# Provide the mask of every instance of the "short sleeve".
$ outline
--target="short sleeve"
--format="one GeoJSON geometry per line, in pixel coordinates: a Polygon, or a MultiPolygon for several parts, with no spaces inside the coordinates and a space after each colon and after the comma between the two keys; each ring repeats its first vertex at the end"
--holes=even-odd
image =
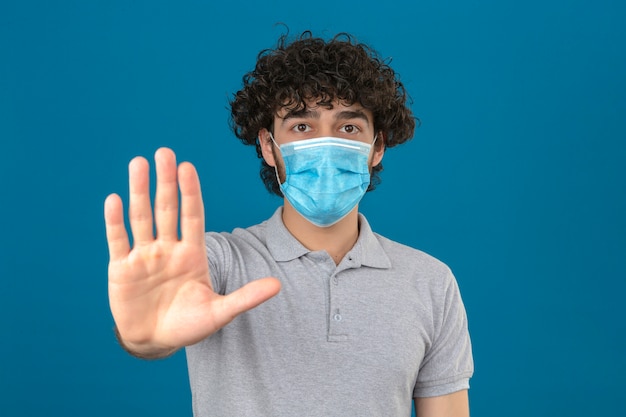
{"type": "Polygon", "coordinates": [[[430,397],[444,395],[469,388],[469,379],[473,375],[474,367],[466,312],[461,297],[457,282],[451,272],[448,273],[447,282],[441,295],[442,300],[434,300],[433,317],[435,328],[432,344],[425,354],[419,372],[413,395],[415,397],[430,397]]]}
{"type": "Polygon", "coordinates": [[[232,258],[231,248],[227,239],[221,234],[213,232],[207,232],[205,235],[205,245],[209,266],[209,271],[211,278],[213,289],[216,293],[224,295],[226,283],[226,278],[229,272],[230,262],[232,258]]]}

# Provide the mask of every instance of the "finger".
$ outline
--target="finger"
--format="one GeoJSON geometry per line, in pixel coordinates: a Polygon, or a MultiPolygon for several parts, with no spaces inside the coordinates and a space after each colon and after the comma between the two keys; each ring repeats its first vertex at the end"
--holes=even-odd
{"type": "Polygon", "coordinates": [[[256,307],[276,295],[280,292],[281,285],[279,280],[275,278],[263,278],[249,283],[234,292],[227,295],[223,298],[223,311],[224,315],[222,318],[224,322],[222,326],[227,324],[240,314],[256,307]]]}
{"type": "Polygon", "coordinates": [[[194,166],[189,163],[182,163],[179,168],[179,181],[181,193],[181,234],[183,240],[192,244],[204,246],[204,227],[204,209],[199,179],[194,166]]]}
{"type": "Polygon", "coordinates": [[[178,193],[177,176],[176,157],[172,150],[165,148],[160,148],[155,154],[157,183],[154,210],[154,214],[157,234],[158,239],[173,240],[178,240],[178,193]]]}
{"type": "Polygon", "coordinates": [[[112,194],[105,199],[104,210],[107,242],[109,250],[110,260],[114,261],[127,256],[130,250],[128,235],[124,224],[123,211],[123,207],[121,199],[118,195],[112,194]]]}
{"type": "Polygon", "coordinates": [[[142,157],[136,157],[129,163],[129,216],[130,224],[133,235],[134,244],[141,244],[153,241],[153,222],[149,191],[149,165],[146,159],[142,157]]]}

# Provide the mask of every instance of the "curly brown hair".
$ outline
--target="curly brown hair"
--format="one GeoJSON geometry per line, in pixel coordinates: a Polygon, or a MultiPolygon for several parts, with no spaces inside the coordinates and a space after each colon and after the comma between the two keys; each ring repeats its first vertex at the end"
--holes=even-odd
{"type": "MultiPolygon", "coordinates": [[[[315,37],[307,30],[290,42],[286,34],[280,37],[275,49],[266,49],[259,53],[255,69],[244,75],[242,89],[236,93],[231,101],[231,126],[236,136],[246,145],[255,145],[257,153],[262,163],[260,175],[269,192],[282,196],[274,168],[268,165],[262,157],[258,136],[260,130],[264,128],[272,132],[274,117],[281,108],[306,108],[306,103],[315,100],[318,105],[331,108],[336,99],[349,105],[357,103],[373,112],[375,132],[383,131],[384,146],[391,147],[404,143],[413,136],[416,120],[407,104],[408,95],[393,69],[369,46],[358,42],[349,34],[341,33],[328,40],[315,37]]],[[[380,183],[379,173],[382,169],[382,163],[372,168],[371,180],[368,192],[380,183]]]]}

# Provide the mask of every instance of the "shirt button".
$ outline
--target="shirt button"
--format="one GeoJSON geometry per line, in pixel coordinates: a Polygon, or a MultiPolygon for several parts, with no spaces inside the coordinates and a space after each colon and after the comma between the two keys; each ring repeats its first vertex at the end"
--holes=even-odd
{"type": "Polygon", "coordinates": [[[339,314],[335,314],[333,317],[334,320],[336,321],[340,321],[342,320],[342,316],[339,314]]]}

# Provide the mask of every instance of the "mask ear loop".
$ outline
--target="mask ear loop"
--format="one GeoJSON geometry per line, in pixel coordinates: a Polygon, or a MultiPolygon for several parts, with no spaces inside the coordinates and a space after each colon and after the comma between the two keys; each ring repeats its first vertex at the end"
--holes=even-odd
{"type": "MultiPolygon", "coordinates": [[[[274,168],[277,181],[278,181],[279,187],[281,190],[282,192],[282,185],[279,174],[277,168],[278,164],[275,157],[274,156],[275,162],[274,168]]],[[[280,147],[276,142],[274,139],[272,132],[269,132],[270,138],[274,145],[279,151],[280,153],[280,147]]],[[[282,152],[281,155],[282,157],[282,152]]]]}
{"type": "MultiPolygon", "coordinates": [[[[375,152],[376,152],[375,146],[378,136],[377,132],[373,140],[370,144],[371,153],[372,157],[375,152]]],[[[369,161],[369,156],[368,159],[369,161]]]]}
{"type": "Polygon", "coordinates": [[[378,137],[378,133],[377,132],[372,142],[371,143],[372,148],[373,148],[376,142],[378,137]]]}
{"type": "Polygon", "coordinates": [[[268,132],[271,140],[274,144],[276,147],[280,149],[280,147],[276,142],[274,139],[272,132],[268,132]]]}

